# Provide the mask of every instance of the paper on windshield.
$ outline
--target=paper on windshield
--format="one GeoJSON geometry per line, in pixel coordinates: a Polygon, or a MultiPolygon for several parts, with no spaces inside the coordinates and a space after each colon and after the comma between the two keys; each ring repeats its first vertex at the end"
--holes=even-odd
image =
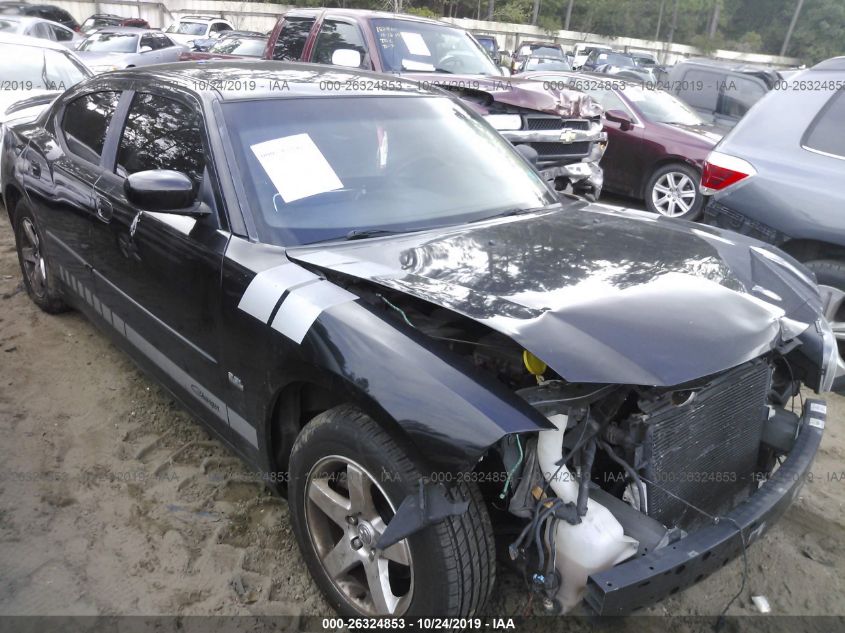
{"type": "Polygon", "coordinates": [[[420,56],[431,57],[431,53],[423,38],[419,33],[411,32],[399,32],[410,54],[420,56]]]}
{"type": "Polygon", "coordinates": [[[288,203],[315,195],[342,188],[342,183],[324,156],[308,134],[304,133],[275,139],[252,145],[251,149],[255,155],[285,203],[288,203]]]}

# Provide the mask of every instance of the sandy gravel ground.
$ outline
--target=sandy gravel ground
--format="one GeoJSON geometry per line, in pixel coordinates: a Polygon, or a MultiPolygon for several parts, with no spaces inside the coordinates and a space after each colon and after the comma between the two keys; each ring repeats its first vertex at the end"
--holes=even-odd
{"type": "MultiPolygon", "coordinates": [[[[0,223],[0,614],[330,614],[327,606],[309,578],[290,529],[287,505],[248,478],[246,469],[76,312],[53,317],[40,312],[23,292],[12,236],[4,215],[0,223]]],[[[735,614],[754,614],[751,595],[766,595],[775,614],[844,614],[845,526],[845,437],[841,425],[845,412],[845,399],[832,397],[828,427],[814,467],[814,478],[782,521],[749,551],[750,576],[747,589],[730,610],[735,614]]],[[[740,585],[741,564],[736,560],[713,577],[647,611],[652,614],[717,615],[740,585]]],[[[520,578],[502,571],[490,612],[494,614],[523,614],[527,604],[520,578]]]]}

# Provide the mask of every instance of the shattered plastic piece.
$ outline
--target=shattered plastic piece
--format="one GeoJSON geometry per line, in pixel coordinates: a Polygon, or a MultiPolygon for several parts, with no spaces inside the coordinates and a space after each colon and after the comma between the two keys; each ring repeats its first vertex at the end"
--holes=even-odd
{"type": "Polygon", "coordinates": [[[768,599],[764,596],[753,596],[751,600],[760,613],[766,614],[771,612],[771,608],[768,599]]]}

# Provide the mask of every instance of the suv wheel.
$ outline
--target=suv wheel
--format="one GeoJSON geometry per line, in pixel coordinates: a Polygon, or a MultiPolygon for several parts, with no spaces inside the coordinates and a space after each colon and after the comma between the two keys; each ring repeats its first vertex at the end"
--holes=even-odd
{"type": "Polygon", "coordinates": [[[48,313],[59,313],[65,311],[69,308],[62,299],[58,287],[58,281],[44,248],[44,240],[33,215],[30,209],[23,203],[19,203],[14,210],[16,247],[25,287],[30,297],[39,308],[48,313]]]}
{"type": "Polygon", "coordinates": [[[699,190],[700,176],[692,167],[677,163],[664,166],[656,170],[647,183],[645,191],[645,202],[649,211],[668,217],[680,219],[695,220],[700,216],[704,197],[699,190]]]}
{"type": "Polygon", "coordinates": [[[815,275],[826,302],[825,316],[830,324],[837,339],[841,359],[845,357],[845,263],[834,260],[815,260],[804,263],[815,275]]]}
{"type": "Polygon", "coordinates": [[[356,408],[344,405],[320,414],[305,426],[294,444],[290,460],[290,510],[294,531],[309,571],[332,606],[344,617],[388,615],[432,615],[468,617],[477,613],[489,596],[495,580],[494,541],[489,516],[476,485],[460,484],[455,492],[471,502],[468,511],[460,516],[451,516],[382,551],[374,546],[404,498],[418,491],[418,483],[423,475],[407,451],[370,418],[356,408]]]}

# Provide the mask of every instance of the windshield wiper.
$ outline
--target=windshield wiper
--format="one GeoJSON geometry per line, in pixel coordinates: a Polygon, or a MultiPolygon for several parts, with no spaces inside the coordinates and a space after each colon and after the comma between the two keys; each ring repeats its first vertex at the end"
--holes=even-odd
{"type": "Polygon", "coordinates": [[[354,229],[346,233],[345,240],[349,241],[350,240],[363,239],[380,236],[400,234],[402,232],[384,229],[376,229],[362,230],[354,229]]]}
{"type": "Polygon", "coordinates": [[[479,222],[497,218],[516,216],[535,212],[559,206],[558,204],[552,204],[552,205],[529,208],[515,208],[509,209],[473,220],[470,222],[479,222]]]}

